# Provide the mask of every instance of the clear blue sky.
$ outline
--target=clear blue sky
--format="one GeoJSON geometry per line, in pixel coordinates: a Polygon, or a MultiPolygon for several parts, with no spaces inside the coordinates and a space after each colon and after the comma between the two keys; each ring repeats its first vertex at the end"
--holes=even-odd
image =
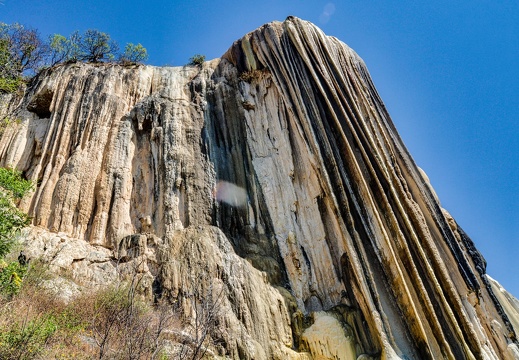
{"type": "Polygon", "coordinates": [[[290,14],[313,22],[330,35],[336,36],[357,51],[367,64],[376,85],[399,131],[415,160],[428,174],[444,206],[474,240],[488,262],[488,273],[519,297],[519,4],[518,0],[398,1],[376,0],[324,1],[283,0],[241,1],[199,1],[65,0],[0,0],[0,21],[8,23],[17,22],[37,28],[44,37],[56,32],[68,36],[72,31],[93,28],[107,32],[123,46],[126,42],[143,43],[150,55],[149,63],[155,65],[184,65],[194,53],[205,54],[209,59],[221,56],[236,39],[267,22],[284,19],[290,14]]]}

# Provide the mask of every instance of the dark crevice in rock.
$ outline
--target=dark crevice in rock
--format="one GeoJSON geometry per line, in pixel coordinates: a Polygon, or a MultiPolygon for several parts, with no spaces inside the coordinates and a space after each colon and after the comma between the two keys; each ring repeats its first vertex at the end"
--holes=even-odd
{"type": "Polygon", "coordinates": [[[54,95],[53,91],[47,88],[45,88],[34,95],[32,99],[27,106],[27,110],[36,114],[40,118],[48,118],[52,115],[50,109],[52,101],[54,95]]]}

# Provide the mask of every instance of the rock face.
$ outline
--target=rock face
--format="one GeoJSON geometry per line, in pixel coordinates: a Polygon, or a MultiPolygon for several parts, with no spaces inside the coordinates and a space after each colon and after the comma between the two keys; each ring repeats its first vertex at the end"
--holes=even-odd
{"type": "Polygon", "coordinates": [[[413,161],[399,137],[361,59],[341,41],[325,35],[310,23],[291,17],[284,22],[267,24],[235,42],[223,57],[197,66],[166,68],[96,64],[67,64],[50,69],[35,79],[18,106],[10,113],[21,121],[8,127],[0,143],[0,165],[18,168],[38,185],[20,204],[33,218],[34,228],[28,242],[34,256],[45,256],[57,268],[70,268],[78,282],[101,284],[123,273],[137,272],[142,280],[142,292],[151,297],[167,296],[182,302],[186,318],[197,316],[187,300],[191,296],[214,299],[219,305],[219,329],[211,334],[219,340],[212,353],[239,359],[519,359],[514,325],[517,321],[517,300],[495,293],[500,288],[484,274],[486,263],[466,234],[440,205],[425,175],[413,161]]]}

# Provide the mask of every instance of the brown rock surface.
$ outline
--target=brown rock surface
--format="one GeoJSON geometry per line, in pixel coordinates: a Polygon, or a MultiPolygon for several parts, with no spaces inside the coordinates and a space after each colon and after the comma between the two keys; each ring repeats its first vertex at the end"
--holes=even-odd
{"type": "MultiPolygon", "coordinates": [[[[142,293],[152,296],[165,295],[175,298],[218,296],[222,345],[213,351],[232,358],[255,359],[313,358],[318,359],[380,358],[385,359],[517,359],[517,341],[512,323],[506,316],[514,306],[502,306],[493,286],[485,276],[485,261],[449,214],[443,211],[427,179],[413,161],[399,137],[361,59],[341,41],[325,35],[313,25],[290,16],[284,23],[269,23],[237,41],[222,58],[196,66],[165,68],[83,64],[62,65],[41,74],[28,89],[20,105],[9,113],[23,121],[8,128],[0,142],[0,166],[15,166],[39,185],[20,205],[34,218],[33,255],[43,257],[41,246],[58,254],[48,260],[56,267],[69,267],[78,281],[87,279],[95,285],[120,273],[136,272],[144,279],[142,293]],[[63,233],[65,248],[58,253],[55,236],[63,233]]],[[[185,302],[185,317],[193,316],[193,309],[185,302]]]]}

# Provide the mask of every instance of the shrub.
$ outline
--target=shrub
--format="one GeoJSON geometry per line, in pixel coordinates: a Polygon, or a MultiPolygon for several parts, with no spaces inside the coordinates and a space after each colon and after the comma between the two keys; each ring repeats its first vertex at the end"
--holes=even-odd
{"type": "Polygon", "coordinates": [[[136,45],[132,43],[128,43],[125,47],[124,53],[120,56],[120,62],[124,64],[133,63],[140,63],[146,61],[148,58],[147,50],[140,43],[136,45]]]}
{"type": "Polygon", "coordinates": [[[16,69],[15,64],[11,50],[10,39],[6,36],[8,35],[3,27],[6,24],[0,24],[0,93],[13,93],[17,91],[23,81],[20,73],[16,69]]]}
{"type": "Polygon", "coordinates": [[[93,301],[93,313],[87,317],[93,319],[86,329],[90,330],[97,346],[99,360],[112,354],[117,353],[128,359],[138,359],[147,354],[153,354],[160,351],[159,339],[162,337],[162,333],[171,317],[165,313],[161,315],[153,312],[152,308],[135,296],[135,284],[130,285],[108,288],[97,293],[93,301]]]}
{"type": "Polygon", "coordinates": [[[206,56],[204,55],[199,54],[195,54],[194,56],[189,59],[190,60],[189,64],[195,66],[200,66],[204,63],[206,56]]]}
{"type": "Polygon", "coordinates": [[[15,77],[11,78],[7,77],[8,78],[0,78],[0,92],[7,93],[13,93],[17,91],[20,87],[23,82],[23,81],[22,77],[15,77]]]}
{"type": "Polygon", "coordinates": [[[13,261],[8,264],[3,260],[0,260],[0,293],[9,298],[18,293],[22,285],[22,280],[24,276],[27,271],[27,266],[20,265],[17,261],[13,261]]]}
{"type": "Polygon", "coordinates": [[[17,232],[30,223],[29,217],[24,213],[16,208],[13,201],[17,198],[21,198],[32,186],[31,182],[21,179],[20,173],[15,170],[0,168],[0,260],[10,252],[14,243],[14,239],[17,232]]]}
{"type": "Polygon", "coordinates": [[[28,269],[21,289],[10,300],[0,297],[0,359],[151,359],[203,359],[217,343],[212,339],[213,335],[218,336],[218,320],[221,309],[224,288],[209,288],[201,291],[196,279],[192,291],[180,294],[173,304],[162,301],[153,305],[142,300],[135,292],[139,285],[138,276],[128,285],[117,285],[93,292],[88,291],[73,299],[69,304],[65,304],[42,286],[44,280],[50,276],[36,260],[28,269]],[[193,312],[184,317],[183,312],[188,308],[193,312]]]}
{"type": "Polygon", "coordinates": [[[5,359],[33,359],[43,352],[45,345],[53,334],[58,330],[58,325],[56,319],[51,315],[45,315],[29,321],[17,321],[9,328],[2,331],[0,335],[0,358],[5,359]]]}
{"type": "Polygon", "coordinates": [[[15,241],[17,232],[29,224],[30,220],[26,214],[16,208],[13,201],[20,198],[28,191],[32,188],[32,182],[21,179],[21,173],[15,170],[11,169],[0,168],[0,271],[0,293],[10,297],[19,291],[26,268],[15,261],[7,263],[2,259],[12,250],[15,241]]]}
{"type": "Polygon", "coordinates": [[[251,70],[242,72],[239,77],[239,79],[249,83],[262,79],[268,72],[269,71],[265,69],[261,70],[253,69],[251,70]]]}
{"type": "Polygon", "coordinates": [[[21,198],[29,191],[33,188],[33,182],[23,179],[20,172],[14,169],[4,168],[0,168],[0,187],[7,191],[15,198],[21,198]]]}

